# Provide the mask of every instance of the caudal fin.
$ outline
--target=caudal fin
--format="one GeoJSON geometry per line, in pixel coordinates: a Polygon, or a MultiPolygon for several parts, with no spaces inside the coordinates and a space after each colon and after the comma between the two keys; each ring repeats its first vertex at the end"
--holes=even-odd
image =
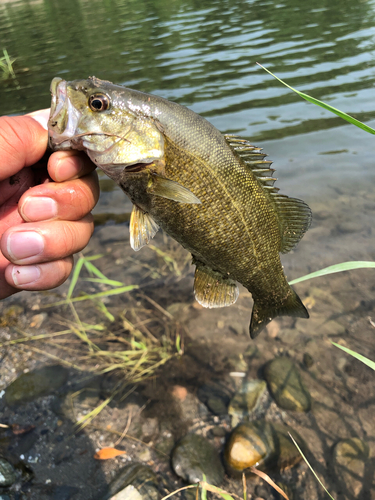
{"type": "Polygon", "coordinates": [[[254,301],[250,326],[250,335],[252,339],[258,336],[261,331],[265,328],[270,321],[279,316],[288,316],[304,318],[309,318],[309,314],[298,295],[297,295],[293,289],[290,289],[292,292],[281,306],[274,308],[269,304],[261,304],[254,301]]]}

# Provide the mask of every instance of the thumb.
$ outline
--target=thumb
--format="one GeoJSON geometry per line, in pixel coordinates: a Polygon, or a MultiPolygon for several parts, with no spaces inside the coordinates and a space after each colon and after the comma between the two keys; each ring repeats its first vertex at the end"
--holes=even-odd
{"type": "Polygon", "coordinates": [[[18,116],[12,117],[6,116],[0,117],[0,181],[10,177],[26,166],[31,166],[41,159],[47,149],[48,135],[45,126],[39,122],[43,119],[43,115],[36,115],[38,120],[29,116],[18,116]]]}

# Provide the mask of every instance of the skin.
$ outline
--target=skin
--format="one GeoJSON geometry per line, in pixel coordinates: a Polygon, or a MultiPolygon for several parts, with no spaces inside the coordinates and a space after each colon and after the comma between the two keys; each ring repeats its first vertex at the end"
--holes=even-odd
{"type": "Polygon", "coordinates": [[[45,290],[59,286],[68,278],[73,266],[73,254],[83,249],[87,244],[93,232],[93,218],[90,212],[97,202],[99,195],[99,185],[95,167],[85,154],[74,151],[61,151],[53,153],[48,159],[42,157],[46,154],[48,138],[47,125],[49,110],[41,110],[28,116],[10,117],[0,117],[0,300],[22,290],[45,290]]]}

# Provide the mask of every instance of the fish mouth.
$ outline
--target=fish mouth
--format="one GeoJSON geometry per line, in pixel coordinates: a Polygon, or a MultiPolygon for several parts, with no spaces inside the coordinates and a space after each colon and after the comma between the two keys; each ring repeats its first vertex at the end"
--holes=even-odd
{"type": "Polygon", "coordinates": [[[50,148],[56,150],[69,149],[73,148],[78,149],[78,145],[73,142],[81,115],[81,114],[72,104],[68,96],[67,87],[67,82],[56,76],[51,83],[50,89],[52,97],[50,117],[48,122],[49,140],[49,144],[50,148]]]}

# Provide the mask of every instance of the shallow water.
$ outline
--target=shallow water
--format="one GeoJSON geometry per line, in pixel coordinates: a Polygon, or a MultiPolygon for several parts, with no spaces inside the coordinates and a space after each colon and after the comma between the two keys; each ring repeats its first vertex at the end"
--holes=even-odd
{"type": "MultiPolygon", "coordinates": [[[[260,62],[291,85],[342,110],[371,125],[375,126],[375,102],[373,89],[375,78],[375,1],[243,1],[111,1],[47,1],[23,2],[0,0],[0,49],[6,48],[10,56],[17,58],[14,67],[18,80],[1,82],[0,114],[23,113],[50,106],[49,83],[55,75],[69,80],[92,75],[144,91],[157,94],[185,105],[204,116],[223,132],[239,133],[264,149],[274,161],[282,193],[304,199],[313,209],[313,224],[296,251],[282,258],[289,279],[344,260],[375,260],[373,225],[375,204],[372,136],[344,122],[322,109],[303,101],[256,65],[260,62]]],[[[306,351],[315,358],[315,369],[304,374],[316,404],[311,415],[288,415],[285,421],[305,436],[317,460],[324,464],[319,471],[324,478],[331,467],[328,450],[340,438],[357,436],[368,441],[374,455],[374,387],[371,370],[342,357],[330,344],[330,340],[338,341],[375,359],[374,328],[369,319],[373,313],[374,270],[333,275],[296,286],[297,291],[309,305],[311,320],[273,322],[281,331],[270,330],[255,341],[259,353],[249,370],[255,378],[265,361],[283,352],[299,362],[306,351]]],[[[188,359],[198,360],[202,371],[198,383],[210,376],[226,378],[228,370],[226,358],[244,352],[250,344],[246,332],[251,310],[250,295],[243,289],[238,304],[223,310],[201,310],[193,305],[191,273],[183,279],[162,277],[146,291],[166,309],[175,304],[187,305],[189,313],[180,316],[193,345],[188,359]]],[[[142,274],[147,266],[160,266],[152,250],[146,249],[135,255],[128,248],[128,230],[125,224],[115,227],[108,225],[98,228],[88,249],[90,253],[108,252],[100,267],[107,276],[127,283],[150,283],[142,274]]],[[[132,208],[122,192],[109,181],[102,179],[104,190],[95,212],[97,216],[127,214],[132,208]]],[[[374,463],[370,461],[360,493],[337,498],[374,499],[374,463]]],[[[164,374],[167,381],[198,389],[186,370],[182,370],[180,377],[164,374]]],[[[303,482],[306,498],[320,498],[319,490],[303,482]]],[[[171,251],[171,243],[158,234],[154,243],[167,252],[171,251]]],[[[329,484],[336,492],[345,487],[332,473],[329,484]]],[[[121,307],[119,298],[113,298],[113,310],[121,307]]],[[[10,300],[26,303],[25,294],[10,300]]],[[[38,294],[34,294],[36,304],[42,300],[38,294]]],[[[115,216],[109,216],[110,224],[114,224],[115,216]]]]}

